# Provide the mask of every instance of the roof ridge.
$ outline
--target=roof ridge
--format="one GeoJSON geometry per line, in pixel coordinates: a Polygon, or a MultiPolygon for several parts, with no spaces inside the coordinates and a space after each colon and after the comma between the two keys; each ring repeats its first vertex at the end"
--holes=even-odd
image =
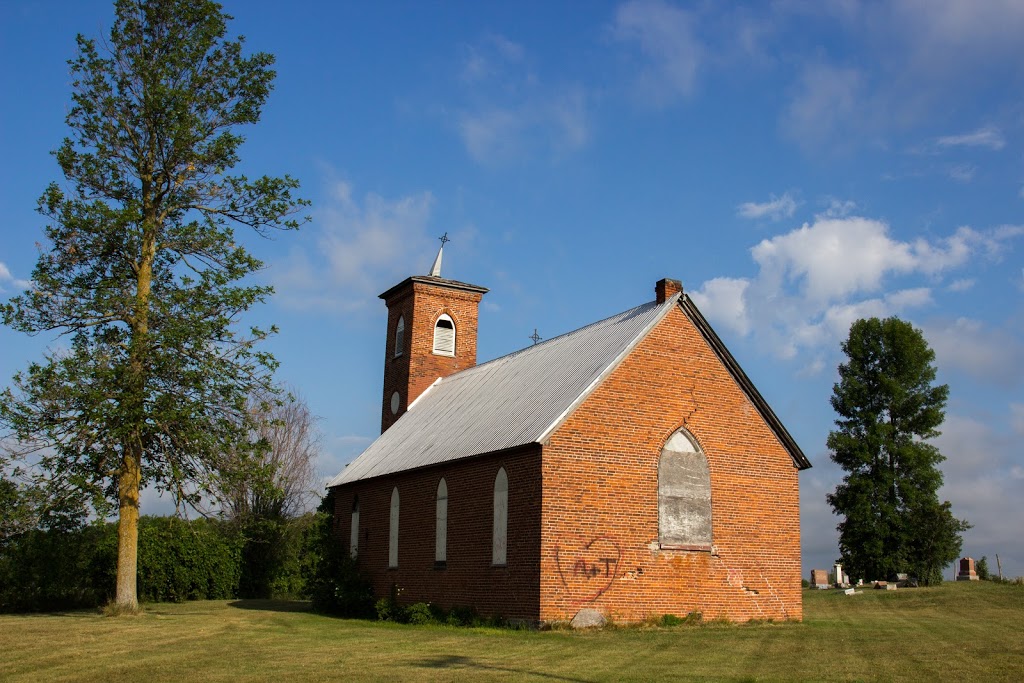
{"type": "MultiPolygon", "coordinates": [[[[549,345],[564,338],[607,323],[613,319],[622,317],[635,312],[639,313],[643,309],[660,306],[666,304],[660,304],[655,300],[638,305],[611,315],[605,318],[566,332],[533,345],[523,347],[492,359],[438,379],[442,382],[470,375],[475,371],[496,363],[549,345]]],[[[665,303],[672,303],[671,300],[665,303]]]]}

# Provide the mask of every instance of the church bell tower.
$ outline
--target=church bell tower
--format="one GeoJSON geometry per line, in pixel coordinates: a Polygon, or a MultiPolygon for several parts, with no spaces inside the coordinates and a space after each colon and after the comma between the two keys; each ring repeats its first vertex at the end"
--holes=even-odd
{"type": "Polygon", "coordinates": [[[440,277],[444,243],[448,241],[446,233],[429,275],[411,276],[380,295],[388,309],[388,316],[385,355],[381,431],[388,429],[429,386],[439,378],[475,366],[477,347],[478,306],[487,288],[440,277]]]}

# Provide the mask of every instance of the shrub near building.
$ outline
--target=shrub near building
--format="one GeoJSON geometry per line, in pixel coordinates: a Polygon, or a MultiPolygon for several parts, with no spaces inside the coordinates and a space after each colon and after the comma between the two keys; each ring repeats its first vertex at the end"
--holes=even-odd
{"type": "MultiPolygon", "coordinates": [[[[95,607],[110,601],[114,588],[114,558],[117,554],[116,523],[99,523],[72,529],[35,529],[10,539],[0,547],[0,612],[42,611],[95,607]]],[[[241,577],[245,571],[242,552],[244,537],[235,526],[218,520],[147,516],[140,519],[138,582],[139,598],[145,602],[179,602],[198,599],[226,599],[238,597],[241,577]]],[[[280,563],[268,580],[269,584],[288,597],[307,597],[307,584],[315,563],[304,559],[318,557],[311,531],[312,515],[286,522],[296,527],[295,532],[282,535],[289,547],[281,549],[281,555],[292,560],[280,563]]]]}

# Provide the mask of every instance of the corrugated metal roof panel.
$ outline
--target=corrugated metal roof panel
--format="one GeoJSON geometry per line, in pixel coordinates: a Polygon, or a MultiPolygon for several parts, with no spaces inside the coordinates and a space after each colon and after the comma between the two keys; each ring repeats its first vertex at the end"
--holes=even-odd
{"type": "Polygon", "coordinates": [[[439,380],[413,404],[407,412],[331,482],[331,486],[412,469],[537,442],[549,433],[678,301],[678,295],[661,304],[651,302],[574,331],[439,380]]]}

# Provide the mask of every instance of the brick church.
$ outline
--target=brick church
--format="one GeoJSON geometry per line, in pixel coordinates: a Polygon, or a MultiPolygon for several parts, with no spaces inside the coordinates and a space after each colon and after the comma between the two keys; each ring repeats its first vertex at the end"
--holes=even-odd
{"type": "Polygon", "coordinates": [[[565,621],[587,608],[623,623],[699,611],[705,619],[802,619],[798,473],[811,463],[677,281],[664,278],[655,285],[655,300],[483,364],[476,364],[478,306],[487,288],[440,277],[440,252],[430,275],[410,277],[380,295],[388,309],[381,436],[330,483],[336,501],[334,530],[381,596],[398,586],[402,602],[474,607],[480,613],[537,623],[565,621]]]}

